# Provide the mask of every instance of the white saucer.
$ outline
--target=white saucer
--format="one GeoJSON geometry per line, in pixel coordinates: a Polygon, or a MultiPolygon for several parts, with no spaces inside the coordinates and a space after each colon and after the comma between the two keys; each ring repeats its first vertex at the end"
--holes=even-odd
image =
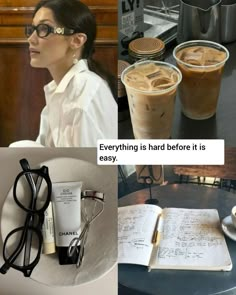
{"type": "MultiPolygon", "coordinates": [[[[104,275],[112,269],[116,263],[117,255],[117,235],[116,231],[117,223],[116,217],[117,213],[116,181],[117,177],[112,168],[108,166],[99,166],[79,159],[67,158],[55,158],[41,164],[40,166],[45,165],[49,168],[50,177],[52,182],[75,181],[83,181],[83,189],[90,189],[104,192],[105,198],[104,210],[102,214],[91,226],[86,245],[83,263],[80,269],[77,269],[75,265],[59,265],[58,259],[56,254],[52,254],[48,255],[42,254],[39,262],[33,271],[30,278],[38,282],[51,286],[70,286],[79,285],[93,281],[104,275]]],[[[16,204],[13,199],[13,188],[11,188],[7,196],[2,210],[1,225],[1,231],[3,241],[9,232],[13,229],[22,225],[24,218],[22,211],[16,204]]],[[[20,193],[19,198],[24,197],[23,190],[18,192],[20,193]]]]}
{"type": "Polygon", "coordinates": [[[233,226],[230,214],[229,216],[227,216],[223,219],[221,224],[223,232],[227,235],[225,236],[227,236],[233,240],[236,241],[236,228],[233,226]]]}

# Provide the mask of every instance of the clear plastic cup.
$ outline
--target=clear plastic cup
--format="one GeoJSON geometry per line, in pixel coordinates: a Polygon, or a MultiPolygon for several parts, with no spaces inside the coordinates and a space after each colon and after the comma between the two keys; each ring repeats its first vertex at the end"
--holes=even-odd
{"type": "Polygon", "coordinates": [[[174,110],[176,92],[178,84],[181,82],[182,76],[180,70],[171,64],[159,61],[146,60],[134,64],[128,67],[122,72],[121,79],[125,86],[128,99],[131,119],[134,136],[137,139],[167,139],[171,137],[171,133],[174,110]]]}
{"type": "Polygon", "coordinates": [[[229,52],[225,47],[215,42],[202,40],[196,40],[192,41],[189,41],[182,43],[176,47],[173,52],[173,55],[176,61],[178,67],[182,73],[182,81],[179,86],[179,94],[182,106],[182,112],[189,118],[199,120],[207,119],[213,116],[216,112],[217,107],[221,81],[223,70],[225,63],[229,57],[229,52]]]}

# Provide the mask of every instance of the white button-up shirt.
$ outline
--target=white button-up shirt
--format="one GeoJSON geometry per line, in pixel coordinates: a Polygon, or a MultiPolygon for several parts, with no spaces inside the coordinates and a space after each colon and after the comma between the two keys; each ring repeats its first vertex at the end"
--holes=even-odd
{"type": "Polygon", "coordinates": [[[40,130],[36,142],[44,146],[53,147],[96,147],[98,139],[117,139],[118,127],[117,105],[106,82],[99,76],[88,69],[87,60],[80,60],[77,64],[73,65],[57,86],[54,80],[44,87],[46,101],[46,105],[42,111],[41,115],[40,130]]]}

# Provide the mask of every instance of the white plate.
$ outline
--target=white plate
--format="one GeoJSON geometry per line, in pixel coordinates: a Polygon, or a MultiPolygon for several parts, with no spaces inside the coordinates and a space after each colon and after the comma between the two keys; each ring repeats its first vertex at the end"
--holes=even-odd
{"type": "Polygon", "coordinates": [[[230,238],[235,241],[236,241],[236,229],[233,225],[232,222],[231,217],[230,215],[226,217],[222,220],[222,224],[221,222],[223,232],[230,238]]]}
{"type": "MultiPolygon", "coordinates": [[[[54,286],[70,286],[83,284],[97,279],[108,272],[116,264],[117,256],[117,184],[116,186],[117,176],[116,169],[111,166],[98,166],[79,159],[67,158],[56,158],[38,165],[40,166],[45,165],[49,167],[49,173],[52,182],[79,181],[83,182],[82,189],[90,189],[104,192],[105,196],[105,204],[103,213],[91,225],[85,249],[85,254],[81,268],[77,269],[75,265],[59,265],[58,259],[56,254],[46,255],[42,254],[39,262],[31,274],[32,279],[44,284],[54,286]]],[[[11,230],[22,225],[22,210],[16,204],[13,199],[12,187],[7,196],[2,210],[1,227],[3,241],[11,230]]]]}

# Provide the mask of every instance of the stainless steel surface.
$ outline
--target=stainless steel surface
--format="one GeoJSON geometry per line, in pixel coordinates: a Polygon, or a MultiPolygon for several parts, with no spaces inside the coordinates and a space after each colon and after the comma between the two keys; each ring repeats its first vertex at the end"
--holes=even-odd
{"type": "Polygon", "coordinates": [[[217,42],[220,42],[221,38],[221,31],[220,26],[221,22],[220,17],[220,8],[221,0],[180,0],[180,11],[178,25],[177,38],[177,42],[180,43],[190,40],[196,39],[209,40],[217,42]]]}
{"type": "Polygon", "coordinates": [[[221,5],[221,39],[222,43],[227,43],[232,42],[236,40],[236,28],[235,30],[236,24],[236,0],[222,0],[221,5]]]}
{"type": "Polygon", "coordinates": [[[166,44],[175,39],[177,34],[177,27],[179,12],[179,0],[175,1],[172,1],[172,3],[168,3],[171,1],[153,1],[153,3],[148,4],[144,5],[144,37],[157,37],[163,40],[166,44]]]}

